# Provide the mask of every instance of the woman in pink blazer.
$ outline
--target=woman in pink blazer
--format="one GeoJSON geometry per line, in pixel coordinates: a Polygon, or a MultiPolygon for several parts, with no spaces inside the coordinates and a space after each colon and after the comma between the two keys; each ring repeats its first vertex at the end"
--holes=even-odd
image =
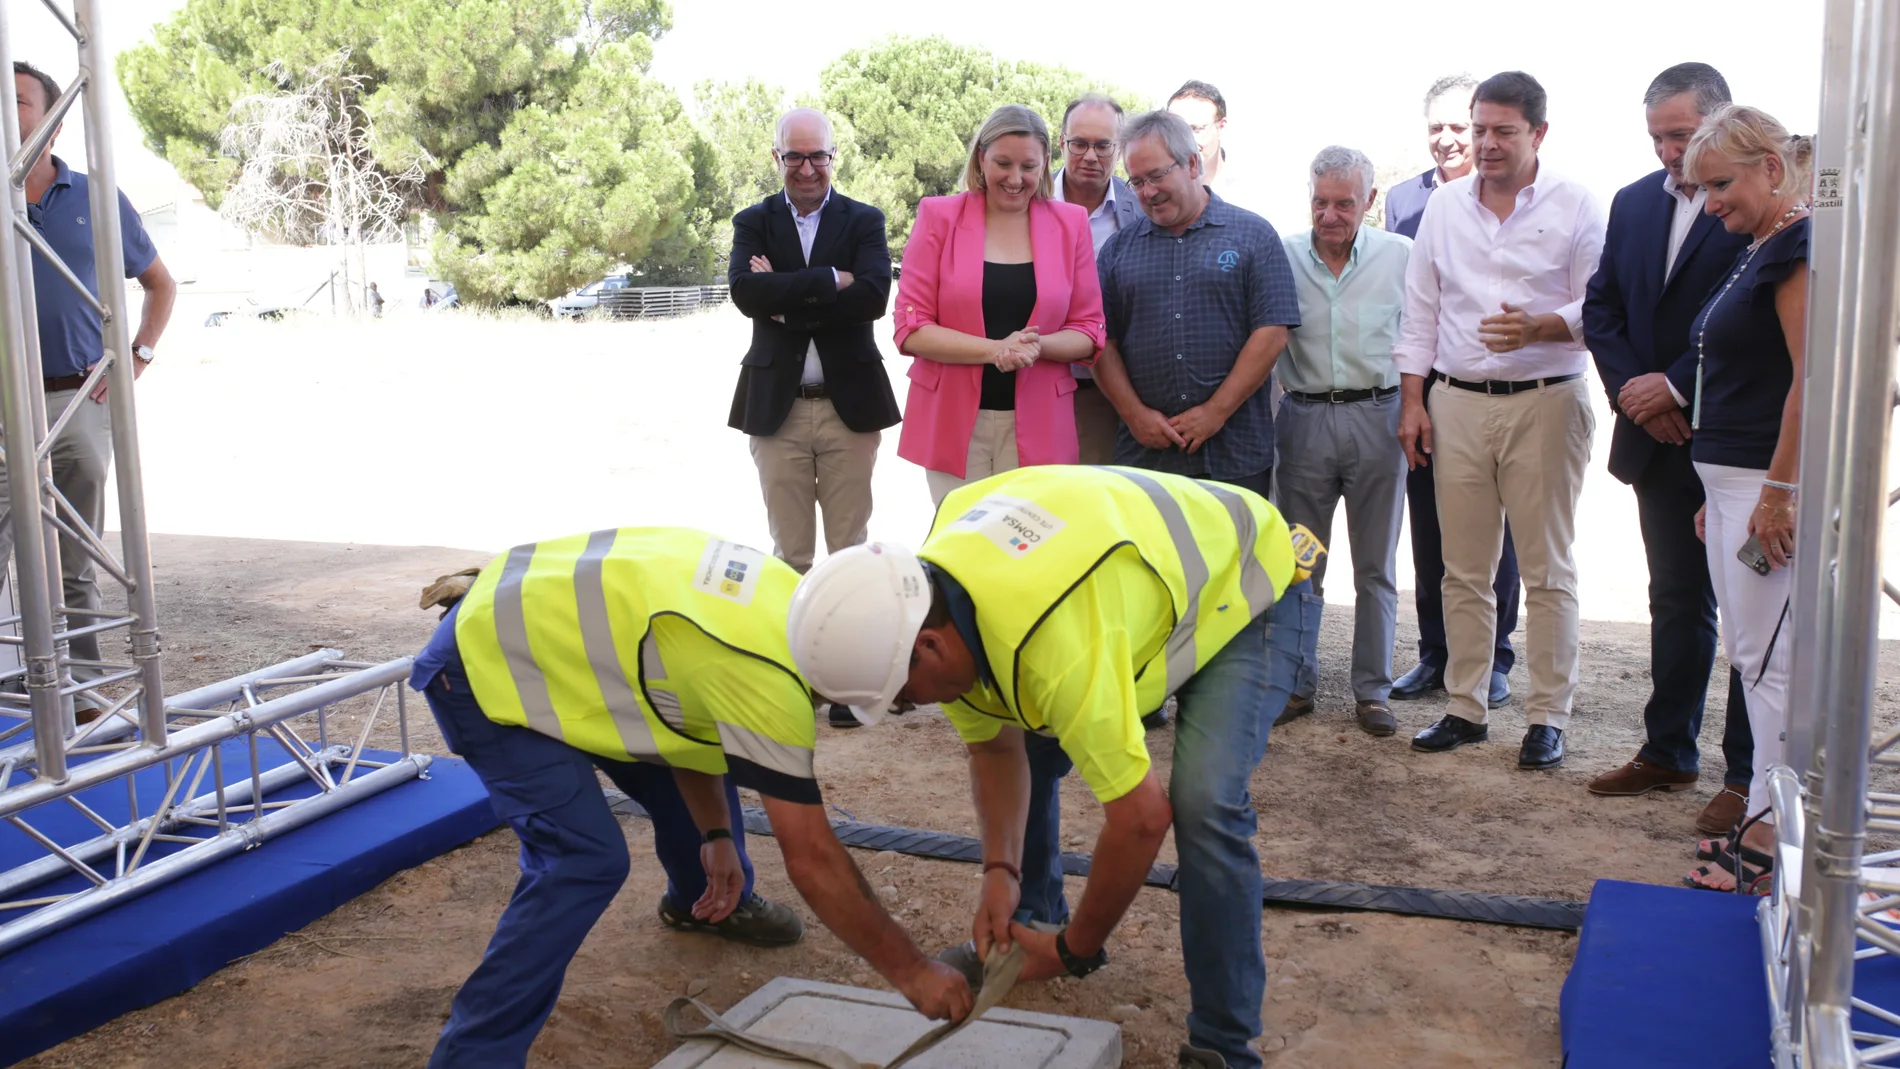
{"type": "Polygon", "coordinates": [[[1024,465],[1078,462],[1072,395],[1076,387],[1069,363],[1092,361],[1104,339],[1102,302],[1087,214],[1080,206],[1052,201],[1049,135],[1044,121],[1026,106],[1008,105],[994,111],[973,140],[962,194],[922,199],[905,251],[894,320],[899,351],[914,357],[898,455],[924,467],[935,502],[961,484],[1024,465]]]}

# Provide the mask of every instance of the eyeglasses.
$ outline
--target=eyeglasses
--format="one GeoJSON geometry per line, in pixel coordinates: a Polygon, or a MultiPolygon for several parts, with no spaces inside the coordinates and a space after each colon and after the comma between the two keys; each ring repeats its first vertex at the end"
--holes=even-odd
{"type": "Polygon", "coordinates": [[[1145,177],[1131,177],[1128,182],[1129,187],[1138,194],[1153,184],[1157,186],[1159,182],[1182,164],[1178,162],[1159,172],[1145,177]]]}
{"type": "Polygon", "coordinates": [[[1064,142],[1065,146],[1070,154],[1077,157],[1085,156],[1092,151],[1100,158],[1106,159],[1112,156],[1116,148],[1116,143],[1112,141],[1090,141],[1078,139],[1074,139],[1064,142]]]}
{"type": "Polygon", "coordinates": [[[817,171],[829,168],[836,156],[830,152],[808,153],[777,153],[778,159],[785,168],[792,171],[799,171],[808,161],[817,171]]]}

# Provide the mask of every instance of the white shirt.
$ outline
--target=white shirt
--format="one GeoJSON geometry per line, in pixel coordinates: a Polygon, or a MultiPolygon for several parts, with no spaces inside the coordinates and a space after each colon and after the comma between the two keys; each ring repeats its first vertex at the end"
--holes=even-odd
{"type": "MultiPolygon", "coordinates": [[[[1103,201],[1088,216],[1094,250],[1099,253],[1102,247],[1119,229],[1119,217],[1116,211],[1116,194],[1115,183],[1111,178],[1103,201]]],[[[1054,200],[1067,202],[1064,182],[1067,167],[1057,171],[1054,180],[1054,200]]]]}
{"type": "MultiPolygon", "coordinates": [[[[828,203],[830,194],[828,189],[824,201],[808,215],[801,215],[791,201],[789,195],[785,195],[786,204],[791,211],[805,261],[808,266],[823,210],[828,203]]],[[[818,384],[824,381],[822,366],[814,340],[809,343],[800,385],[818,384]]],[[[838,277],[834,267],[834,283],[838,277]]]]}
{"type": "Polygon", "coordinates": [[[1422,376],[1433,370],[1458,379],[1518,381],[1582,373],[1589,361],[1582,338],[1581,310],[1587,285],[1599,265],[1607,221],[1595,198],[1584,188],[1541,163],[1534,181],[1518,193],[1513,213],[1503,221],[1479,202],[1476,173],[1443,185],[1427,204],[1408,265],[1401,335],[1394,352],[1400,372],[1422,376]],[[1479,338],[1479,322],[1498,312],[1506,302],[1533,314],[1561,314],[1572,336],[1564,342],[1536,342],[1510,353],[1491,353],[1479,338]]]}
{"type": "Polygon", "coordinates": [[[1672,213],[1666,264],[1665,278],[1672,274],[1679,254],[1696,219],[1703,211],[1707,198],[1707,188],[1698,186],[1693,197],[1686,195],[1672,173],[1664,172],[1663,187],[1676,203],[1672,213]]]}

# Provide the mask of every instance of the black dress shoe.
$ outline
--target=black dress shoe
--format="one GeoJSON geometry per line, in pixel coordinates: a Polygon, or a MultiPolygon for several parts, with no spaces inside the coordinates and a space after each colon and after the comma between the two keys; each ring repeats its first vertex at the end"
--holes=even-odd
{"type": "Polygon", "coordinates": [[[1390,699],[1403,701],[1420,699],[1434,692],[1442,692],[1445,688],[1442,668],[1421,662],[1395,681],[1389,695],[1390,699]]]}
{"type": "Polygon", "coordinates": [[[1488,725],[1476,724],[1462,718],[1448,714],[1435,724],[1421,731],[1412,741],[1412,748],[1424,752],[1446,752],[1468,743],[1485,741],[1488,737],[1488,725]]]}
{"type": "Polygon", "coordinates": [[[1496,709],[1509,704],[1511,697],[1511,691],[1507,674],[1493,670],[1491,674],[1487,703],[1489,708],[1496,709]]]}
{"type": "Polygon", "coordinates": [[[853,715],[848,706],[841,703],[834,703],[829,706],[828,720],[830,725],[835,728],[844,729],[856,728],[862,726],[861,722],[853,715]]]}
{"type": "Polygon", "coordinates": [[[1141,717],[1141,722],[1145,731],[1154,731],[1164,729],[1170,722],[1170,717],[1165,706],[1141,717]]]}
{"type": "Polygon", "coordinates": [[[1528,770],[1540,770],[1556,768],[1564,762],[1565,754],[1562,730],[1545,725],[1533,725],[1528,729],[1521,746],[1518,761],[1518,768],[1528,770]]]}

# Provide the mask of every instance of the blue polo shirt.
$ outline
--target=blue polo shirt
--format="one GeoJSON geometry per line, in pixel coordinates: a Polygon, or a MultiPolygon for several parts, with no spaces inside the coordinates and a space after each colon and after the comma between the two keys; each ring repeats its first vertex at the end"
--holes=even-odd
{"type": "MultiPolygon", "coordinates": [[[[1239,353],[1255,330],[1268,326],[1299,327],[1301,320],[1298,293],[1281,238],[1266,219],[1228,203],[1210,189],[1207,207],[1181,235],[1171,234],[1144,216],[1112,236],[1097,256],[1108,337],[1117,343],[1131,383],[1143,403],[1171,417],[1208,401],[1233,369],[1239,353]]],[[[1114,452],[1115,463],[1184,475],[1228,479],[1251,477],[1272,467],[1275,455],[1270,390],[1263,385],[1235,411],[1223,428],[1191,456],[1174,446],[1162,451],[1145,447],[1122,425],[1114,452]]]]}
{"type": "MultiPolygon", "coordinates": [[[[43,376],[51,378],[80,374],[103,357],[102,319],[36,250],[33,256],[33,275],[43,376]]],[[[88,178],[54,155],[55,178],[36,204],[28,204],[29,221],[91,294],[98,295],[88,178]]],[[[158,256],[138,214],[121,191],[118,195],[125,275],[129,279],[145,272],[158,256]]]]}

